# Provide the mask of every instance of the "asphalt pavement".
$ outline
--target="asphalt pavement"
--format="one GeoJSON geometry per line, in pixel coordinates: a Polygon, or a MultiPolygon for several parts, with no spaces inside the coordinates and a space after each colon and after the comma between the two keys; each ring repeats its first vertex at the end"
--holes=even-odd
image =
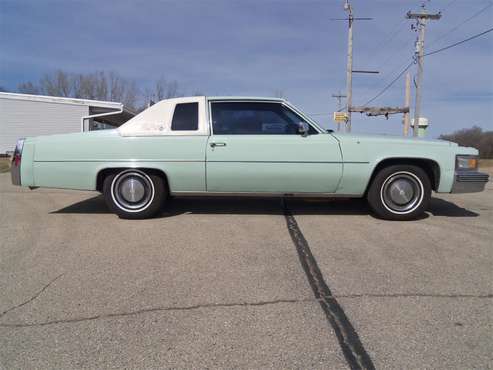
{"type": "Polygon", "coordinates": [[[236,199],[178,198],[172,199],[160,217],[146,221],[122,220],[108,211],[99,193],[44,189],[30,190],[11,186],[9,174],[0,174],[0,369],[204,368],[365,369],[493,369],[493,182],[484,193],[456,195],[435,194],[428,215],[413,222],[390,222],[374,218],[362,200],[236,199]]]}

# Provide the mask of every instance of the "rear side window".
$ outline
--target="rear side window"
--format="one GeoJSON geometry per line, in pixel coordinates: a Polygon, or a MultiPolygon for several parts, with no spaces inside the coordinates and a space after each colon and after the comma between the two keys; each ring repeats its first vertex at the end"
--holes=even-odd
{"type": "Polygon", "coordinates": [[[172,131],[194,131],[198,130],[198,103],[183,103],[181,104],[177,104],[174,111],[171,128],[172,131]]]}

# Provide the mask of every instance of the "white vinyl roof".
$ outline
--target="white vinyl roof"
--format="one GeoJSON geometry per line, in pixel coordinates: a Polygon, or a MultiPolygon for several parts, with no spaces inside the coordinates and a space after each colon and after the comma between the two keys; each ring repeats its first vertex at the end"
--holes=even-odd
{"type": "Polygon", "coordinates": [[[204,113],[206,110],[206,96],[194,96],[192,97],[182,97],[162,100],[148,108],[119,127],[118,132],[123,136],[154,136],[171,135],[175,136],[182,135],[208,135],[209,130],[204,113]],[[171,130],[173,113],[176,105],[182,103],[198,103],[199,114],[198,117],[198,130],[190,131],[175,131],[171,130]]]}

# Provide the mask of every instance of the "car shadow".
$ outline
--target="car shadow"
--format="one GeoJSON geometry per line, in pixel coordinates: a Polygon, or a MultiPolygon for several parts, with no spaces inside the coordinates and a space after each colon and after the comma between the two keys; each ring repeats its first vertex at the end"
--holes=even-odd
{"type": "Polygon", "coordinates": [[[459,206],[453,203],[440,198],[434,198],[434,196],[431,200],[430,205],[428,212],[434,216],[457,217],[477,217],[480,215],[477,213],[469,210],[465,208],[459,206]]]}
{"type": "MultiPolygon", "coordinates": [[[[158,217],[165,218],[185,214],[273,214],[278,215],[283,214],[282,198],[250,198],[228,197],[194,197],[192,198],[173,198],[169,200],[165,208],[158,217]]],[[[373,215],[364,199],[337,198],[309,198],[305,199],[295,198],[284,198],[285,203],[294,215],[336,215],[340,216],[353,215],[373,215]]],[[[107,207],[102,194],[73,204],[50,213],[54,214],[100,214],[111,213],[107,207]]],[[[434,216],[455,217],[478,217],[478,213],[462,208],[451,202],[438,198],[432,198],[428,212],[434,216]]],[[[427,214],[421,218],[428,218],[427,214]]]]}

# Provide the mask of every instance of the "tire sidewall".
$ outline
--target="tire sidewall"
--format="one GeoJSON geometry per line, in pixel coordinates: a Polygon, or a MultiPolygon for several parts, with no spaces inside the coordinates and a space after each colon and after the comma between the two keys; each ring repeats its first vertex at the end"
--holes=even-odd
{"type": "Polygon", "coordinates": [[[429,177],[424,170],[417,166],[409,165],[395,165],[386,167],[379,171],[371,183],[367,196],[368,203],[377,216],[384,219],[391,220],[414,220],[423,214],[428,208],[431,196],[431,185],[429,177]],[[414,178],[418,182],[421,191],[421,195],[417,206],[408,211],[400,211],[392,210],[385,202],[383,198],[383,187],[386,181],[392,176],[398,174],[405,174],[414,178]]]}

